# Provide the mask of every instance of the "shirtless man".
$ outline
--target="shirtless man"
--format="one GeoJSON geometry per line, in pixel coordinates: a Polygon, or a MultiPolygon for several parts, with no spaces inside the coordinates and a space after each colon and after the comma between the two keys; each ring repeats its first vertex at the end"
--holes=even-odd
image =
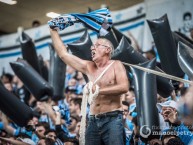
{"type": "MultiPolygon", "coordinates": [[[[109,68],[102,77],[96,84],[99,86],[99,93],[95,100],[90,107],[90,114],[88,126],[86,132],[86,145],[99,145],[103,144],[108,145],[124,145],[125,139],[124,127],[122,121],[121,102],[120,98],[122,94],[127,92],[129,87],[128,81],[125,69],[120,61],[116,60],[109,68]]],[[[69,54],[66,48],[56,30],[50,29],[51,36],[53,43],[55,49],[60,58],[67,64],[79,71],[87,75],[89,79],[89,81],[94,82],[96,79],[106,67],[115,60],[110,60],[111,56],[111,53],[113,53],[113,47],[111,42],[105,39],[98,39],[95,44],[91,47],[92,61],[83,60],[71,54],[69,54]]],[[[95,92],[96,87],[94,84],[92,91],[95,92]]]]}

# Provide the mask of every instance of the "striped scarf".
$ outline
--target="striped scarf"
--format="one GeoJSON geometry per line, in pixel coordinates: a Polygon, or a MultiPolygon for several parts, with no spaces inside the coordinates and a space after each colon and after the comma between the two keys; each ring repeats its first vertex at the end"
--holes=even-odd
{"type": "Polygon", "coordinates": [[[71,14],[64,14],[58,17],[51,19],[53,20],[48,21],[48,24],[51,29],[55,29],[59,31],[63,30],[68,27],[74,25],[74,23],[81,23],[85,25],[87,27],[99,33],[100,33],[101,37],[102,35],[106,35],[110,30],[112,26],[112,18],[108,9],[107,8],[104,8],[90,12],[86,14],[73,13],[71,14]]]}

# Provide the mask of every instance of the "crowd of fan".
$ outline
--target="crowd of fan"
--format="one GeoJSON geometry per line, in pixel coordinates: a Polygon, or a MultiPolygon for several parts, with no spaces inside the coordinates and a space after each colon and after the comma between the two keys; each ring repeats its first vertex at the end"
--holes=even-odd
{"type": "MultiPolygon", "coordinates": [[[[42,145],[74,145],[79,144],[79,136],[80,122],[81,118],[80,114],[82,98],[83,94],[82,95],[83,88],[86,83],[82,74],[83,73],[78,72],[71,67],[67,66],[64,93],[64,98],[57,101],[49,100],[46,102],[42,102],[36,101],[35,97],[28,91],[22,82],[18,77],[8,73],[2,73],[1,80],[6,88],[16,96],[23,102],[27,104],[34,112],[33,118],[29,121],[28,125],[24,127],[20,127],[9,119],[6,115],[1,112],[0,117],[0,144],[4,145],[6,144],[21,145],[19,144],[42,145]]],[[[148,144],[155,145],[167,144],[168,145],[182,145],[191,144],[192,138],[192,127],[193,121],[191,116],[187,115],[186,117],[179,115],[180,110],[178,106],[179,102],[185,96],[188,89],[189,88],[182,83],[180,83],[175,86],[175,90],[169,98],[164,98],[158,95],[157,98],[157,106],[159,113],[160,126],[162,133],[161,137],[157,139],[153,139],[148,142],[148,144]],[[186,132],[184,134],[181,132],[186,132]]],[[[138,124],[134,89],[131,82],[131,86],[128,92],[122,95],[122,105],[124,118],[123,122],[125,127],[126,143],[127,145],[138,144],[144,144],[140,138],[139,128],[138,124]]],[[[151,59],[156,56],[154,51],[145,52],[148,59],[151,59]]],[[[89,113],[89,107],[87,112],[89,113]]]]}
{"type": "MultiPolygon", "coordinates": [[[[27,90],[22,82],[17,77],[12,75],[8,73],[4,73],[1,77],[1,80],[7,89],[18,97],[21,101],[25,103],[29,106],[34,110],[34,116],[32,120],[30,120],[27,126],[22,128],[18,126],[8,118],[5,114],[1,113],[0,118],[1,119],[0,126],[1,131],[0,134],[1,139],[0,144],[18,144],[23,143],[27,144],[50,145],[58,145],[62,144],[69,145],[78,144],[80,123],[81,116],[80,115],[80,110],[82,98],[82,92],[83,88],[86,83],[82,74],[79,72],[68,66],[66,73],[66,77],[64,93],[65,98],[58,101],[54,101],[50,100],[46,102],[40,102],[35,99],[31,93],[27,90]]],[[[157,100],[157,105],[159,113],[160,121],[160,125],[163,131],[169,132],[170,135],[164,135],[159,139],[154,139],[149,142],[149,144],[180,144],[178,145],[188,144],[191,140],[192,130],[191,126],[192,124],[192,120],[187,118],[183,123],[179,120],[177,103],[180,99],[185,93],[188,87],[184,87],[183,83],[180,83],[177,90],[168,98],[164,98],[158,95],[157,100]],[[189,132],[186,134],[179,134],[183,131],[189,132]],[[170,129],[172,125],[174,128],[170,129]]],[[[122,95],[122,104],[124,116],[124,120],[126,139],[126,144],[143,144],[139,137],[139,128],[137,120],[137,113],[136,109],[135,94],[131,84],[131,87],[127,93],[122,95]]]]}
{"type": "Polygon", "coordinates": [[[1,76],[1,80],[6,88],[16,96],[23,102],[30,106],[34,111],[34,115],[32,120],[30,120],[27,126],[22,128],[18,126],[8,118],[5,114],[1,113],[0,118],[1,122],[0,123],[0,137],[4,137],[9,138],[9,140],[4,139],[6,138],[1,138],[0,144],[5,144],[8,142],[14,144],[18,144],[17,140],[31,144],[36,144],[40,145],[47,144],[45,145],[60,144],[70,145],[73,144],[78,144],[79,131],[80,123],[80,110],[82,98],[82,90],[85,84],[85,81],[81,73],[76,71],[72,67],[67,67],[66,75],[66,79],[64,93],[65,98],[57,101],[48,100],[47,102],[41,102],[37,101],[34,97],[26,88],[19,78],[9,73],[5,73],[1,76]]]}

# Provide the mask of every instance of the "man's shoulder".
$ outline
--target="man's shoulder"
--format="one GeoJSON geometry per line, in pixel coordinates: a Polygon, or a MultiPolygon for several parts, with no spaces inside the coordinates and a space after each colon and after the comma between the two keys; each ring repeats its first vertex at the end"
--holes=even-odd
{"type": "Polygon", "coordinates": [[[115,65],[122,65],[123,66],[122,62],[119,60],[113,60],[115,65]]]}
{"type": "Polygon", "coordinates": [[[109,60],[109,64],[113,62],[115,64],[120,64],[122,62],[119,60],[109,60]]]}
{"type": "Polygon", "coordinates": [[[121,63],[121,61],[119,60],[112,60],[116,62],[114,63],[121,63]]]}

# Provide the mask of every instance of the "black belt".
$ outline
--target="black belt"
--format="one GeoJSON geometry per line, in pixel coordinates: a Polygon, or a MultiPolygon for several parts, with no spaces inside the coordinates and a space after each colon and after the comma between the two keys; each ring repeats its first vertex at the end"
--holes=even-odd
{"type": "Polygon", "coordinates": [[[101,119],[99,118],[108,117],[115,117],[119,114],[123,114],[123,111],[121,111],[117,110],[117,111],[108,112],[94,115],[90,115],[90,118],[101,119]]]}

